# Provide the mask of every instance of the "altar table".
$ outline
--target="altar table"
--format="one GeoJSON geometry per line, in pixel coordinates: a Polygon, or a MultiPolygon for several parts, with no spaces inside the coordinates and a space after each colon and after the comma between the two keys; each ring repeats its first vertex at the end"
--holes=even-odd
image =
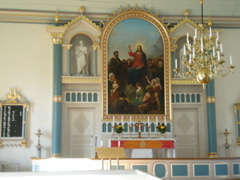
{"type": "Polygon", "coordinates": [[[163,151],[163,156],[166,157],[175,157],[175,153],[174,144],[175,143],[174,139],[111,139],[110,142],[110,147],[122,147],[125,149],[131,149],[131,158],[141,158],[141,156],[147,158],[152,158],[153,154],[153,149],[162,149],[163,151]],[[147,157],[140,155],[143,154],[148,154],[148,156],[147,157]]]}

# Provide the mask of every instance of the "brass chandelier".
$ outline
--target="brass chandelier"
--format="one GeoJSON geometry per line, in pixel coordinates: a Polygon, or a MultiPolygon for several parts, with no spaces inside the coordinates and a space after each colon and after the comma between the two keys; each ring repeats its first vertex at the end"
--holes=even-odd
{"type": "Polygon", "coordinates": [[[183,72],[180,72],[180,70],[177,66],[177,59],[175,59],[175,69],[173,69],[175,78],[178,77],[186,79],[192,79],[202,84],[204,89],[209,82],[216,77],[226,77],[231,71],[233,74],[233,68],[236,67],[232,65],[232,58],[230,55],[230,66],[228,66],[228,70],[226,71],[223,70],[223,65],[225,62],[224,60],[223,47],[219,40],[219,32],[217,31],[215,36],[213,36],[211,26],[212,24],[210,19],[207,24],[203,22],[203,0],[200,0],[202,14],[201,18],[201,22],[195,30],[195,35],[194,33],[192,45],[189,41],[189,33],[187,33],[186,42],[183,46],[183,53],[181,54],[182,58],[182,64],[184,68],[183,72]]]}

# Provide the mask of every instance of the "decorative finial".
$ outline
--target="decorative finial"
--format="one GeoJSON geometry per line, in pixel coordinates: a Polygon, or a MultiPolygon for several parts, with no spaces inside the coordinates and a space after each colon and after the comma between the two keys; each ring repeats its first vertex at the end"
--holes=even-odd
{"type": "Polygon", "coordinates": [[[184,15],[186,16],[186,20],[189,14],[189,10],[186,9],[184,12],[184,15]]]}
{"type": "Polygon", "coordinates": [[[212,26],[212,22],[210,16],[208,18],[208,26],[212,26]]]}
{"type": "Polygon", "coordinates": [[[81,13],[81,17],[85,11],[84,5],[83,7],[82,5],[79,9],[79,12],[81,13]]]}
{"type": "Polygon", "coordinates": [[[55,21],[57,24],[59,22],[60,18],[59,17],[58,10],[56,10],[55,21]]]}

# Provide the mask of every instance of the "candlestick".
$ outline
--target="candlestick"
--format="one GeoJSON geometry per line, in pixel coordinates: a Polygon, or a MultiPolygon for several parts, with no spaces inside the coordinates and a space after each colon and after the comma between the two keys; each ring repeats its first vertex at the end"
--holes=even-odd
{"type": "Polygon", "coordinates": [[[148,115],[148,127],[150,123],[149,117],[148,115]]]}
{"type": "Polygon", "coordinates": [[[121,116],[121,122],[123,126],[123,116],[121,116]]]}
{"type": "Polygon", "coordinates": [[[113,116],[113,127],[115,123],[115,116],[113,116]]]}
{"type": "Polygon", "coordinates": [[[132,122],[132,117],[130,115],[130,127],[132,122]]]}
{"type": "Polygon", "coordinates": [[[230,65],[233,65],[232,56],[230,56],[230,65]]]}
{"type": "Polygon", "coordinates": [[[158,116],[156,116],[156,127],[158,124],[158,116]]]}

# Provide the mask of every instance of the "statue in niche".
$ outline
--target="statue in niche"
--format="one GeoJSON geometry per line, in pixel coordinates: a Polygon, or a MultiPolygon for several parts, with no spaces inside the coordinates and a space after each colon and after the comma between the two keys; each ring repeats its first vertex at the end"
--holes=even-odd
{"type": "Polygon", "coordinates": [[[91,40],[88,36],[80,34],[73,38],[71,42],[73,45],[71,49],[71,74],[77,76],[91,76],[93,73],[93,67],[92,69],[93,64],[92,56],[93,51],[92,44],[93,44],[91,40]]]}
{"type": "Polygon", "coordinates": [[[88,71],[87,67],[88,63],[88,54],[87,47],[83,45],[83,40],[80,40],[79,42],[79,46],[77,46],[75,47],[75,51],[77,63],[77,75],[84,75],[82,76],[88,75],[88,71]]]}

